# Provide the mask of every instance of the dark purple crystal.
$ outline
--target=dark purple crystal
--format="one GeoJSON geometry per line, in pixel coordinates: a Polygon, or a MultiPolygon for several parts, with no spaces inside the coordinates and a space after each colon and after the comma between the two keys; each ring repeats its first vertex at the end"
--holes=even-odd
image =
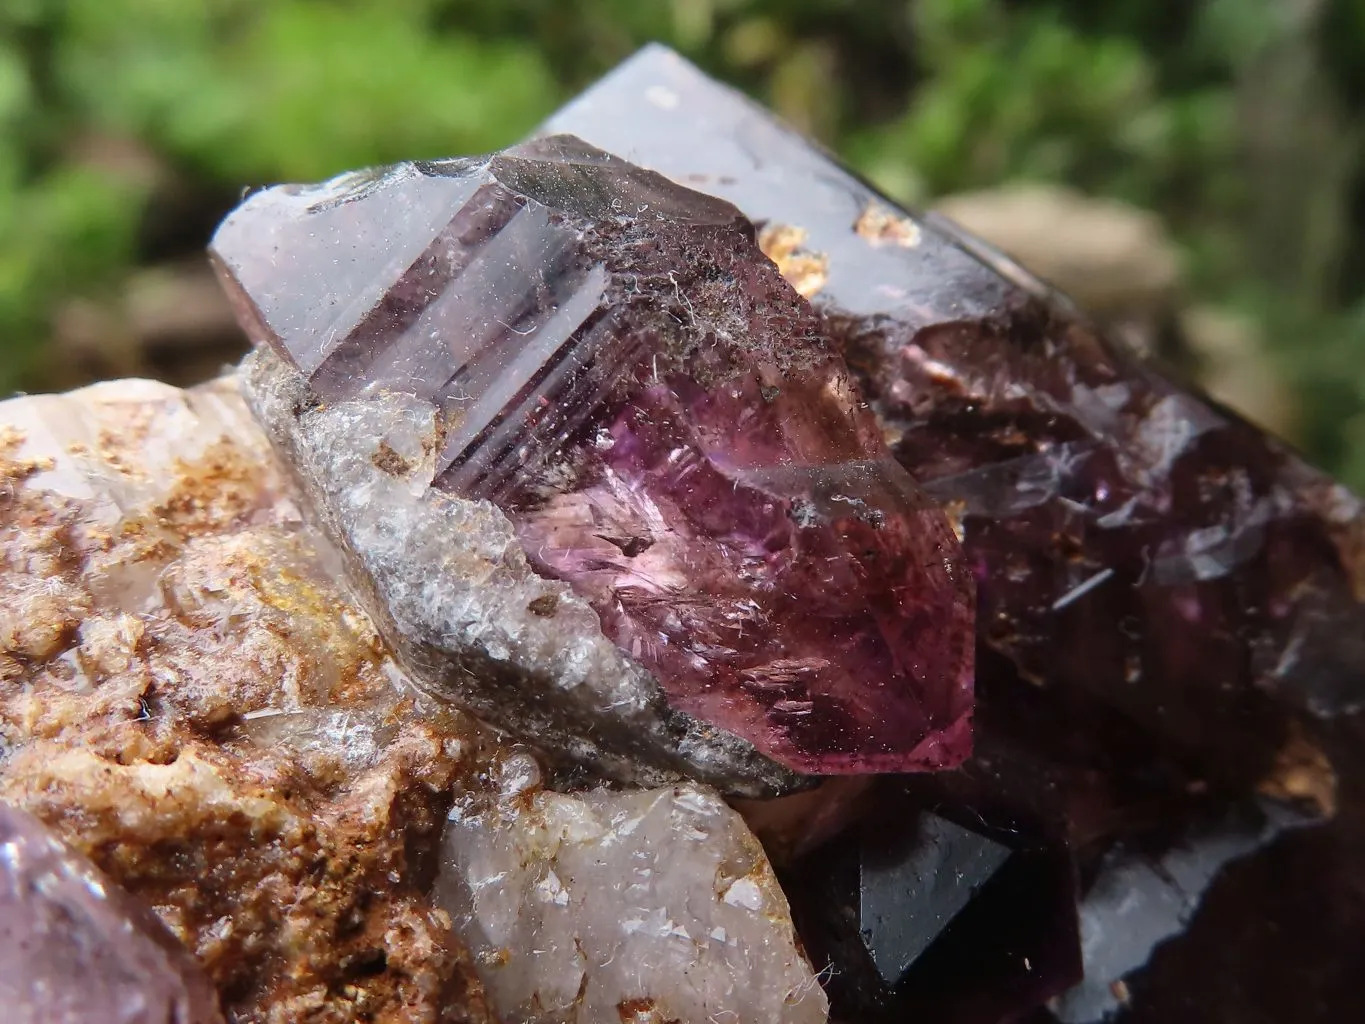
{"type": "Polygon", "coordinates": [[[974,808],[924,804],[909,787],[891,783],[880,788],[877,809],[855,830],[798,859],[783,875],[803,939],[826,975],[835,1019],[874,1023],[921,1019],[966,1024],[994,1024],[1063,992],[1081,977],[1081,954],[1077,929],[1074,870],[1065,843],[1014,819],[984,816],[974,808]]]}
{"type": "MultiPolygon", "coordinates": [[[[1325,1022],[1356,1018],[1365,1005],[1354,967],[1365,949],[1365,890],[1358,867],[1365,845],[1365,533],[1359,500],[1275,440],[1097,334],[1065,300],[1007,259],[945,221],[907,215],[769,114],[657,46],[632,59],[554,116],[545,129],[570,132],[735,204],[772,238],[801,240],[801,264],[787,267],[823,315],[874,403],[898,459],[957,515],[980,595],[976,755],[961,770],[924,779],[920,798],[964,807],[1028,809],[1069,837],[1079,858],[1088,921],[1111,929],[1086,956],[1106,1005],[1068,996],[1055,1005],[1071,1024],[1114,1012],[1132,1021],[1325,1022]],[[1106,894],[1125,877],[1146,880],[1129,894],[1148,938],[1118,942],[1106,894]],[[1185,876],[1173,889],[1160,880],[1171,869],[1185,876]],[[1308,815],[1319,827],[1289,830],[1308,815]]],[[[780,263],[791,257],[786,243],[771,248],[780,263]]]]}
{"type": "Polygon", "coordinates": [[[307,376],[320,399],[333,402],[389,388],[436,402],[446,423],[434,486],[460,497],[491,500],[511,517],[528,558],[540,573],[565,580],[596,609],[607,636],[656,675],[675,707],[748,740],[774,759],[811,774],[919,770],[958,764],[968,752],[973,657],[971,580],[944,510],[925,500],[893,458],[819,318],[758,250],[749,225],[730,204],[685,189],[569,137],[555,136],[485,159],[406,165],[308,188],[281,187],[253,195],[220,228],[212,249],[253,340],[273,346],[307,376]]]}
{"type": "Polygon", "coordinates": [[[919,220],[899,210],[771,116],[660,47],[644,51],[557,114],[549,124],[733,203],[756,223],[800,228],[806,249],[824,258],[825,278],[813,298],[866,386],[899,461],[959,518],[979,593],[979,636],[1036,682],[1085,688],[1229,771],[1255,780],[1284,740],[1286,713],[1331,717],[1361,701],[1365,677],[1365,565],[1360,501],[1280,443],[1097,336],[1064,301],[1021,269],[945,222],[919,220]]]}

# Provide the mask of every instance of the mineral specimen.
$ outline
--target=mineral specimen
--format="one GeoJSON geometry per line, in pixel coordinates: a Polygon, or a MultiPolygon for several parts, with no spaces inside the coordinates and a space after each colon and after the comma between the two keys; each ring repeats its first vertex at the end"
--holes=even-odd
{"type": "Polygon", "coordinates": [[[0,804],[0,1003],[9,1024],[223,1024],[214,990],[200,967],[152,912],[124,894],[83,857],[66,847],[35,818],[0,804]]]}
{"type": "MultiPolygon", "coordinates": [[[[613,814],[661,794],[522,792],[522,798],[479,803],[491,777],[505,781],[513,764],[529,779],[541,772],[534,758],[441,702],[424,701],[342,583],[341,558],[309,516],[230,377],[187,392],[143,381],[113,382],[66,395],[18,398],[0,405],[0,801],[27,809],[156,915],[198,959],[236,1024],[373,1023],[483,1024],[514,1019],[488,1010],[476,965],[430,890],[455,891],[469,880],[466,855],[493,856],[546,829],[545,808],[600,808],[602,831],[574,834],[574,852],[586,865],[654,862],[654,890],[631,889],[632,904],[653,918],[692,922],[724,867],[742,894],[761,884],[758,907],[712,915],[734,930],[734,943],[709,945],[682,972],[654,971],[642,991],[659,1005],[685,1008],[684,1024],[707,1024],[689,1008],[705,1004],[718,1018],[763,998],[792,1020],[823,1020],[823,997],[794,942],[790,919],[758,844],[713,792],[689,786],[689,856],[663,856],[653,827],[630,833],[613,814]],[[456,788],[461,814],[488,814],[501,832],[472,836],[456,821],[443,851],[440,834],[456,788]]],[[[573,936],[589,943],[596,894],[556,922],[568,946],[555,945],[550,927],[521,927],[498,947],[510,966],[574,959],[573,936]]],[[[615,936],[621,964],[638,964],[656,948],[657,937],[646,931],[615,936]]],[[[121,991],[152,1003],[165,993],[154,961],[121,991]]],[[[47,963],[52,999],[90,996],[47,963]]],[[[0,884],[0,947],[16,916],[0,884]]],[[[0,880],[13,853],[0,837],[0,880]]],[[[627,1010],[648,1021],[645,1004],[626,1002],[627,1010]]],[[[135,959],[141,946],[129,940],[121,953],[135,959]]],[[[0,993],[10,981],[0,963],[0,993]]]]}
{"type": "Polygon", "coordinates": [[[690,784],[656,790],[565,794],[544,790],[535,760],[513,753],[494,769],[487,785],[458,794],[450,815],[437,898],[474,954],[492,1006],[506,1022],[551,1020],[574,1024],[733,1020],[793,1024],[825,1021],[827,1002],[808,964],[796,951],[787,903],[761,850],[738,816],[713,793],[690,784]]]}
{"type": "Polygon", "coordinates": [[[567,132],[733,203],[755,222],[799,228],[805,249],[827,257],[827,277],[813,299],[844,344],[900,461],[932,494],[955,510],[979,590],[979,636],[1039,682],[1087,688],[1183,743],[1256,778],[1285,739],[1285,707],[1327,718],[1359,702],[1365,670],[1365,536],[1360,501],[1274,440],[1097,337],[1066,302],[1024,271],[944,221],[921,222],[901,212],[778,121],[660,47],[644,51],[552,118],[545,131],[567,132]]]}
{"type": "Polygon", "coordinates": [[[967,755],[973,655],[971,581],[944,511],[924,499],[893,459],[819,319],[762,254],[737,210],[567,137],[553,137],[482,159],[406,165],[308,187],[281,187],[252,195],[219,229],[212,248],[247,331],[308,380],[308,394],[280,402],[282,365],[261,356],[253,378],[257,407],[374,587],[397,642],[414,662],[449,663],[447,686],[483,716],[537,736],[603,768],[627,755],[743,791],[760,788],[736,736],[792,770],[820,774],[945,768],[967,755]],[[512,547],[514,535],[531,569],[568,589],[531,579],[512,547]],[[592,616],[625,657],[597,645],[592,616]],[[655,678],[675,712],[661,713],[651,682],[655,678]]]}
{"type": "MultiPolygon", "coordinates": [[[[1086,952],[1097,978],[1128,1001],[1118,1011],[1135,1021],[1326,1021],[1358,1017],[1365,1001],[1348,967],[1365,945],[1365,887],[1353,865],[1365,850],[1365,538],[1360,501],[1282,445],[1099,335],[1053,289],[944,220],[907,215],[774,118],[658,46],[633,58],[549,120],[545,133],[567,132],[735,204],[761,228],[773,259],[807,293],[839,339],[902,464],[954,513],[978,589],[977,755],[962,773],[981,799],[1017,801],[1056,813],[1080,856],[1090,921],[1116,871],[1181,862],[1182,842],[1202,868],[1184,872],[1173,938],[1156,950],[1148,970],[1131,973],[1150,947],[1104,963],[1086,952]],[[1280,801],[1264,828],[1220,825],[1260,796],[1280,801]],[[1316,829],[1276,830],[1287,801],[1327,822],[1316,829]],[[1221,851],[1248,859],[1207,873],[1221,851]],[[1289,976],[1299,986],[1291,996],[1274,979],[1289,976]]],[[[1072,1019],[1113,1006],[1066,999],[1072,1019]]],[[[1130,897],[1170,905],[1170,893],[1150,885],[1130,897]]]]}

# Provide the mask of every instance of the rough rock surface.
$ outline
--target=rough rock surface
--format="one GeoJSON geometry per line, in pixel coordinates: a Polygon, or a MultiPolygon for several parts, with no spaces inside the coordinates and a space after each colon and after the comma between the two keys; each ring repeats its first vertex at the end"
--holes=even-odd
{"type": "MultiPolygon", "coordinates": [[[[537,762],[462,714],[419,693],[342,584],[342,561],[307,515],[236,388],[235,377],[185,391],[143,381],[112,382],[64,395],[14,399],[0,405],[0,799],[31,812],[157,915],[205,967],[233,1024],[484,1023],[494,1020],[467,949],[430,893],[440,865],[440,836],[456,786],[464,808],[508,759],[538,774],[537,762]]],[[[770,885],[748,945],[650,976],[654,998],[687,1007],[693,991],[706,992],[723,1020],[726,999],[750,998],[726,979],[735,976],[809,988],[807,1020],[820,1019],[821,997],[796,945],[781,897],[770,885]]],[[[755,879],[771,879],[760,847],[710,790],[688,789],[719,822],[715,843],[658,863],[655,912],[683,921],[692,910],[682,901],[715,882],[717,860],[729,856],[755,879]]],[[[607,831],[578,845],[585,859],[652,857],[659,837],[607,831]]],[[[545,816],[529,799],[498,804],[498,824],[512,837],[541,829],[545,816]]],[[[524,927],[507,951],[512,959],[574,955],[524,927]]],[[[543,793],[542,803],[574,806],[579,798],[543,793]]],[[[706,1016],[674,1016],[685,1024],[707,1024],[706,1016]]],[[[619,792],[623,806],[642,796],[619,792]]]]}
{"type": "Polygon", "coordinates": [[[0,405],[0,797],[33,813],[159,916],[203,964],[236,1022],[485,1020],[479,987],[442,913],[429,905],[422,887],[428,867],[407,852],[436,842],[451,781],[472,756],[479,729],[467,719],[415,716],[393,686],[399,674],[370,625],[337,588],[334,556],[302,521],[291,491],[229,379],[187,392],[144,381],[110,382],[67,395],[15,398],[0,405]]]}
{"type": "Polygon", "coordinates": [[[801,1024],[826,1020],[827,1001],[808,964],[795,950],[788,906],[762,850],[736,813],[710,791],[688,784],[646,791],[559,793],[543,790],[535,760],[513,752],[496,766],[483,786],[460,792],[450,813],[437,896],[474,954],[491,1003],[505,1023],[553,1021],[567,1024],[744,1021],[801,1024]]]}
{"type": "Polygon", "coordinates": [[[61,842],[39,821],[21,811],[0,804],[0,1001],[8,1024],[222,1024],[215,991],[200,967],[153,913],[121,891],[91,863],[61,842]]]}

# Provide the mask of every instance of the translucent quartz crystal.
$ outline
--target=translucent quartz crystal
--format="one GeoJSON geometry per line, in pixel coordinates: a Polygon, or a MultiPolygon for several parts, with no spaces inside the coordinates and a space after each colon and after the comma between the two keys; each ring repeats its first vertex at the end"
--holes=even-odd
{"type": "Polygon", "coordinates": [[[737,814],[712,792],[692,785],[652,790],[557,793],[543,789],[535,761],[513,753],[493,771],[489,785],[457,795],[446,834],[436,898],[452,915],[455,929],[473,952],[493,1008],[507,1024],[551,1020],[568,1024],[736,1021],[813,1024],[826,1021],[827,1002],[806,960],[796,952],[788,905],[760,848],[737,814]]]}
{"type": "Polygon", "coordinates": [[[197,963],[149,909],[128,896],[99,872],[92,863],[70,849],[34,817],[0,803],[0,1004],[6,1024],[223,1024],[213,987],[197,963]]]}
{"type": "Polygon", "coordinates": [[[894,460],[814,312],[763,256],[738,211],[564,136],[532,143],[486,159],[405,165],[309,187],[280,187],[252,195],[220,228],[212,248],[243,322],[256,342],[271,345],[305,375],[324,404],[395,392],[435,404],[441,418],[433,487],[461,498],[488,499],[508,515],[532,567],[587,599],[616,646],[655,675],[675,708],[747,740],[769,757],[805,773],[934,769],[956,764],[968,753],[973,653],[971,581],[944,511],[924,500],[894,460]]]}

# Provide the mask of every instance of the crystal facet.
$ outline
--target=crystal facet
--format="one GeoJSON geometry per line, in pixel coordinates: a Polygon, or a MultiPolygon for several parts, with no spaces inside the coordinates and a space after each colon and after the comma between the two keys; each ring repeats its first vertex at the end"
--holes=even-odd
{"type": "Polygon", "coordinates": [[[1010,819],[984,817],[974,808],[924,804],[910,789],[894,784],[879,786],[875,809],[860,827],[797,859],[782,872],[801,931],[819,966],[825,969],[836,1018],[872,1022],[922,1019],[967,1024],[995,1024],[1040,1004],[1080,979],[1081,953],[1075,907],[1075,878],[1065,844],[1010,819]]]}
{"type": "Polygon", "coordinates": [[[309,188],[279,187],[250,197],[219,229],[213,248],[245,325],[302,371],[325,403],[398,390],[438,408],[442,424],[432,486],[462,498],[489,500],[506,513],[533,568],[589,601],[608,637],[659,680],[673,707],[744,738],[770,757],[801,772],[828,773],[935,769],[957,763],[968,753],[972,671],[972,585],[945,512],[923,498],[892,457],[819,318],[758,250],[749,224],[729,204],[695,193],[568,137],[552,137],[484,159],[407,165],[309,188]]]}

